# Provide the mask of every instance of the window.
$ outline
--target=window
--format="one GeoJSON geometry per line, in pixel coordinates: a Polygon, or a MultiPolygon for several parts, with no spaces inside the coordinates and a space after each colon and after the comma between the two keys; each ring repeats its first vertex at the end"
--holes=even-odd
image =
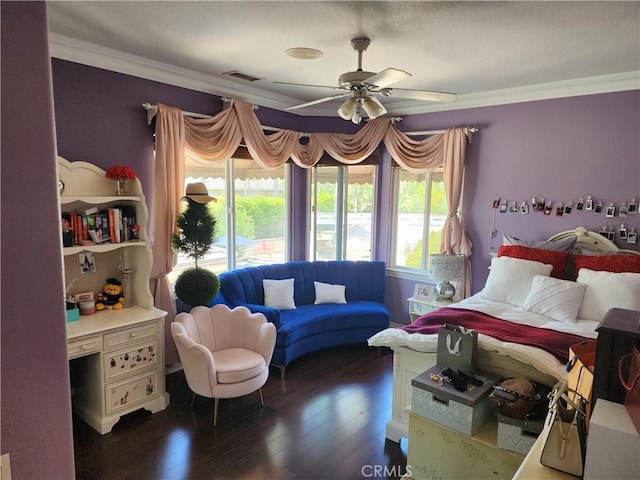
{"type": "MultiPolygon", "coordinates": [[[[198,158],[187,150],[185,158],[185,185],[195,182],[204,182],[210,194],[218,200],[208,204],[216,219],[216,238],[210,251],[205,258],[198,262],[199,266],[210,270],[217,274],[229,270],[246,266],[286,262],[288,248],[286,232],[289,230],[287,210],[288,186],[288,165],[271,170],[261,169],[251,158],[234,158],[224,163],[212,163],[198,158]]],[[[192,266],[194,261],[179,253],[177,264],[169,277],[172,284],[184,269],[192,266]]]]}
{"type": "Polygon", "coordinates": [[[412,173],[397,166],[393,168],[393,216],[391,232],[391,255],[390,264],[392,268],[423,273],[428,270],[429,255],[439,252],[442,235],[442,230],[447,214],[447,205],[441,168],[421,174],[412,173]]]}
{"type": "Polygon", "coordinates": [[[347,166],[317,166],[310,170],[311,217],[310,254],[311,260],[371,260],[374,226],[374,210],[376,165],[359,165],[347,166]]]}

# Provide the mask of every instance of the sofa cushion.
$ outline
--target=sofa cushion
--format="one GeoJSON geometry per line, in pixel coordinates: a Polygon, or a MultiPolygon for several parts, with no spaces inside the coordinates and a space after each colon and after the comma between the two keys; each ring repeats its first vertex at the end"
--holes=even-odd
{"type": "Polygon", "coordinates": [[[236,383],[253,378],[260,374],[265,368],[265,359],[261,355],[254,351],[242,348],[231,348],[212,352],[216,366],[216,373],[218,382],[231,384],[236,383]]]}
{"type": "Polygon", "coordinates": [[[346,330],[367,327],[374,327],[387,328],[389,324],[389,313],[384,304],[376,302],[359,301],[339,304],[301,305],[296,310],[282,311],[280,317],[280,325],[277,332],[276,346],[288,345],[296,342],[302,338],[320,334],[330,331],[346,330]]]}

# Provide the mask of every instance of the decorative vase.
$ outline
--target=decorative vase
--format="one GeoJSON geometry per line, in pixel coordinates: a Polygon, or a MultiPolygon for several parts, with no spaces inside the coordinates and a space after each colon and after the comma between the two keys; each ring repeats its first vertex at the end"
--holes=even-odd
{"type": "Polygon", "coordinates": [[[116,179],[116,195],[127,195],[128,191],[128,178],[118,178],[120,179],[116,179]]]}

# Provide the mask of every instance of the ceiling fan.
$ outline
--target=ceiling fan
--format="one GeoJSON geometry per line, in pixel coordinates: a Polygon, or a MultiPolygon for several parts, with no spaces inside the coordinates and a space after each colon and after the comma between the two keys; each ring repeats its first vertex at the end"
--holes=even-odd
{"type": "Polygon", "coordinates": [[[285,82],[273,82],[281,84],[325,88],[344,91],[343,92],[287,108],[289,110],[303,108],[343,97],[350,97],[336,110],[340,117],[356,124],[360,123],[363,113],[371,119],[378,117],[387,113],[386,109],[374,95],[404,98],[433,102],[450,102],[456,99],[456,94],[432,91],[389,88],[391,85],[412,75],[404,71],[393,68],[388,68],[377,73],[362,70],[362,55],[371,42],[368,37],[351,39],[351,45],[358,53],[358,70],[341,74],[338,81],[339,87],[315,85],[309,85],[285,82]]]}

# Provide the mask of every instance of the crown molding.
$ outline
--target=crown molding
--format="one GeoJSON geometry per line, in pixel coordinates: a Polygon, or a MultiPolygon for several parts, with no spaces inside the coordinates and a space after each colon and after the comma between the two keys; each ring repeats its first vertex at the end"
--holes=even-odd
{"type": "MultiPolygon", "coordinates": [[[[284,110],[300,101],[294,98],[268,92],[217,77],[200,73],[86,42],[55,34],[49,32],[49,47],[51,57],[57,58],[163,83],[224,97],[237,98],[258,105],[279,110],[284,110]]],[[[403,115],[427,113],[492,106],[550,99],[640,89],[640,70],[604,75],[468,94],[459,95],[455,102],[447,103],[426,103],[407,100],[393,105],[389,110],[390,115],[403,115]]],[[[320,105],[293,112],[302,116],[335,116],[335,107],[327,105],[320,105]]]]}

